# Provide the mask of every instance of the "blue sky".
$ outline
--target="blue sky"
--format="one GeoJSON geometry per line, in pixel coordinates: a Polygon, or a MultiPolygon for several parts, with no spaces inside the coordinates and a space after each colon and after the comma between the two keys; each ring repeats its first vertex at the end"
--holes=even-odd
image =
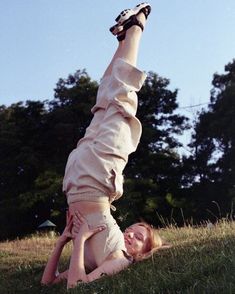
{"type": "MultiPolygon", "coordinates": [[[[85,68],[93,80],[99,80],[117,45],[117,41],[108,30],[110,26],[114,24],[114,19],[122,9],[134,7],[138,2],[134,1],[114,0],[36,0],[0,0],[0,7],[1,14],[0,23],[0,104],[8,105],[20,101],[53,99],[53,90],[59,78],[65,78],[76,70],[85,68]]],[[[138,64],[140,68],[146,71],[153,71],[162,76],[170,79],[170,89],[179,88],[178,102],[181,107],[208,102],[212,77],[215,72],[223,73],[225,65],[235,57],[235,0],[166,0],[158,1],[149,1],[152,7],[152,11],[142,39],[138,64]]]]}

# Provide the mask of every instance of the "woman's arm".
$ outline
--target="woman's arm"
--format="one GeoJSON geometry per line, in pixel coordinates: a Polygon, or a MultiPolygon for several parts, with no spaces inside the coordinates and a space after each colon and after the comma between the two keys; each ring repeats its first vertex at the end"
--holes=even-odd
{"type": "Polygon", "coordinates": [[[84,244],[86,239],[82,236],[79,236],[75,242],[68,273],[68,280],[67,289],[72,288],[76,286],[78,282],[91,282],[100,278],[107,275],[112,275],[117,273],[129,266],[131,262],[126,258],[121,250],[117,251],[116,253],[111,256],[111,258],[105,261],[98,267],[90,273],[86,274],[85,270],[84,261],[84,244]]]}
{"type": "Polygon", "coordinates": [[[93,271],[87,275],[85,271],[84,260],[84,247],[85,241],[95,234],[106,228],[103,226],[98,227],[92,230],[89,227],[86,221],[80,213],[77,213],[74,219],[75,222],[78,222],[79,227],[79,231],[74,241],[74,246],[73,251],[71,257],[69,269],[68,274],[68,280],[67,289],[72,288],[76,286],[79,281],[84,282],[91,282],[95,280],[100,278],[105,275],[111,275],[117,273],[125,268],[130,265],[130,261],[128,261],[123,254],[121,250],[116,252],[116,253],[111,255],[109,259],[104,262],[97,268],[93,271]]]}
{"type": "Polygon", "coordinates": [[[120,250],[110,259],[106,260],[97,268],[93,271],[87,275],[87,278],[88,282],[91,282],[100,278],[104,276],[110,276],[116,274],[121,271],[130,266],[131,262],[126,258],[121,250],[120,250]]]}
{"type": "Polygon", "coordinates": [[[50,257],[44,270],[43,277],[42,275],[41,283],[45,285],[58,282],[66,276],[66,272],[59,274],[58,269],[59,260],[64,247],[71,239],[72,237],[71,232],[72,224],[73,226],[72,219],[72,215],[69,219],[64,231],[57,241],[54,249],[50,257]]]}
{"type": "Polygon", "coordinates": [[[77,212],[74,217],[74,221],[79,227],[79,231],[74,240],[74,244],[73,251],[71,256],[69,268],[68,273],[68,279],[67,288],[72,288],[76,286],[79,281],[86,282],[88,282],[87,274],[86,274],[84,262],[84,247],[85,243],[90,237],[106,228],[107,227],[101,226],[100,226],[94,229],[90,229],[88,224],[84,217],[78,212],[77,212]]]}
{"type": "Polygon", "coordinates": [[[78,281],[88,282],[87,281],[84,263],[84,246],[86,239],[81,235],[83,234],[79,233],[78,234],[74,242],[74,245],[70,261],[69,269],[68,274],[68,279],[67,288],[72,288],[76,286],[78,281]]]}
{"type": "Polygon", "coordinates": [[[42,284],[47,285],[53,283],[57,276],[59,275],[58,270],[58,265],[59,261],[64,245],[63,243],[62,243],[58,240],[54,249],[50,257],[44,270],[43,275],[41,281],[42,284]]]}

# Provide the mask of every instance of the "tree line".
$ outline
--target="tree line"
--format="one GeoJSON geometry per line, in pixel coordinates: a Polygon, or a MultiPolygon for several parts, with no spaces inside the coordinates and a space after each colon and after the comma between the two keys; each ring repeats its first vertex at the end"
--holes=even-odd
{"type": "MultiPolygon", "coordinates": [[[[115,215],[122,227],[140,218],[156,226],[173,222],[180,225],[186,222],[195,223],[210,219],[212,221],[222,217],[233,217],[233,204],[235,200],[235,59],[225,66],[225,74],[214,74],[208,110],[202,109],[193,123],[178,111],[177,90],[169,90],[170,81],[151,71],[139,93],[139,106],[137,116],[142,121],[143,133],[137,151],[130,156],[128,164],[124,171],[124,196],[115,204],[117,208],[115,215]],[[189,147],[190,155],[180,155],[179,149],[182,145],[178,137],[189,129],[193,132],[189,147]]],[[[0,105],[0,239],[9,238],[35,231],[38,225],[47,219],[57,224],[59,231],[65,225],[65,212],[67,208],[66,198],[62,191],[62,182],[64,170],[68,155],[83,135],[92,117],[90,110],[95,102],[98,83],[90,78],[85,70],[79,70],[72,75],[57,82],[53,100],[17,102],[8,107],[0,105]]]]}

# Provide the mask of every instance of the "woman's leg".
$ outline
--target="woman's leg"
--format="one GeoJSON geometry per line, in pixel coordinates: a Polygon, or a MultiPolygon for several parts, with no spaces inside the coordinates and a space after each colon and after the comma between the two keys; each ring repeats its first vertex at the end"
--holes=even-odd
{"type": "MultiPolygon", "coordinates": [[[[103,76],[103,78],[111,75],[113,67],[113,65],[115,62],[117,58],[122,58],[124,59],[134,66],[136,67],[139,48],[140,38],[141,40],[142,31],[140,27],[135,25],[129,29],[127,30],[125,39],[124,40],[119,42],[118,47],[112,59],[103,76]]],[[[146,20],[144,13],[139,13],[136,18],[143,24],[143,28],[145,26],[146,20]]]]}
{"type": "MultiPolygon", "coordinates": [[[[97,131],[104,118],[107,105],[109,97],[108,98],[109,92],[109,81],[104,80],[105,77],[111,77],[114,65],[117,59],[121,58],[133,66],[137,66],[137,61],[139,49],[140,40],[142,35],[142,30],[138,25],[134,25],[128,29],[125,33],[125,39],[119,42],[118,47],[114,55],[103,76],[103,81],[102,81],[97,94],[97,99],[96,104],[91,111],[95,114],[89,126],[86,131],[84,138],[80,142],[80,144],[88,139],[88,140],[92,140],[96,137],[97,131]]],[[[136,17],[137,20],[141,22],[141,23],[145,28],[146,18],[145,13],[141,12],[136,17]]]]}
{"type": "MultiPolygon", "coordinates": [[[[93,179],[99,179],[99,183],[107,189],[110,193],[110,202],[118,198],[122,195],[123,178],[122,173],[124,168],[127,163],[129,154],[135,151],[139,142],[142,128],[139,120],[135,117],[138,103],[136,94],[140,89],[147,75],[136,68],[138,54],[140,41],[142,34],[142,29],[138,26],[134,25],[126,31],[125,40],[121,41],[112,61],[106,71],[105,75],[110,76],[109,86],[107,91],[108,95],[107,104],[105,110],[104,117],[99,126],[94,141],[92,148],[94,157],[93,162],[93,179]]],[[[136,18],[144,24],[146,20],[144,14],[140,13],[136,18]]]]}
{"type": "MultiPolygon", "coordinates": [[[[90,143],[83,148],[84,144],[78,144],[81,148],[76,150],[72,155],[68,164],[67,171],[64,181],[64,190],[69,194],[70,187],[73,187],[75,191],[90,191],[90,189],[103,191],[103,195],[110,195],[110,202],[118,198],[122,195],[122,187],[123,181],[122,172],[128,160],[129,154],[135,151],[141,135],[141,125],[138,119],[135,117],[137,109],[137,93],[140,89],[147,75],[136,68],[137,59],[140,39],[142,34],[142,29],[135,25],[126,31],[125,40],[121,41],[115,54],[113,59],[108,67],[104,77],[109,76],[101,82],[101,92],[106,96],[100,96],[105,105],[104,107],[100,104],[95,106],[94,111],[95,117],[99,114],[101,114],[98,120],[94,120],[85,137],[81,141],[90,143]]],[[[137,16],[144,26],[145,21],[145,17],[142,12],[137,16]]]]}
{"type": "MultiPolygon", "coordinates": [[[[128,62],[132,65],[135,66],[137,65],[137,61],[139,48],[140,41],[142,34],[142,30],[139,26],[135,25],[134,24],[131,28],[126,31],[126,35],[125,40],[121,41],[122,45],[118,53],[118,57],[125,59],[128,62]]],[[[143,28],[145,26],[146,18],[144,14],[145,13],[141,13],[136,16],[136,18],[143,24],[143,28]]]]}

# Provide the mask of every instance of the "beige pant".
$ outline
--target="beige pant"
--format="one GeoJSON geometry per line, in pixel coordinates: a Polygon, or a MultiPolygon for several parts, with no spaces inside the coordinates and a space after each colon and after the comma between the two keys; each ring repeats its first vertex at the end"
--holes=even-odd
{"type": "Polygon", "coordinates": [[[90,239],[85,242],[84,255],[84,260],[86,269],[90,271],[94,270],[96,267],[101,265],[111,253],[119,250],[126,251],[125,243],[123,234],[115,220],[110,213],[110,210],[99,213],[101,212],[89,214],[85,216],[87,222],[90,228],[95,228],[102,225],[106,227],[106,229],[94,235],[90,239]]]}
{"type": "Polygon", "coordinates": [[[73,150],[69,156],[66,167],[63,183],[63,190],[66,194],[68,203],[84,200],[91,201],[99,201],[103,198],[108,196],[110,203],[123,195],[123,177],[122,173],[124,168],[127,163],[129,154],[135,151],[140,139],[142,129],[139,120],[135,117],[138,103],[136,92],[139,91],[147,75],[131,65],[119,57],[114,63],[113,70],[111,75],[102,79],[97,95],[96,105],[92,109],[94,116],[83,138],[77,143],[77,148],[73,150]]]}

